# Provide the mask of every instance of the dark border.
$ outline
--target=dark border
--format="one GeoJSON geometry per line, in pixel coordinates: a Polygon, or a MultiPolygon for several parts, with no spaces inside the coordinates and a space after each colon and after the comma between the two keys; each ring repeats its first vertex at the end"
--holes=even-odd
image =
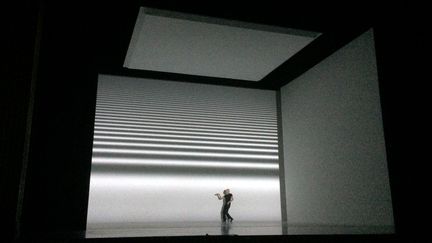
{"type": "MultiPolygon", "coordinates": [[[[84,78],[84,81],[74,87],[72,82],[77,82],[72,77],[62,81],[71,83],[71,88],[78,90],[92,89],[81,94],[83,100],[81,106],[87,110],[82,111],[68,103],[67,98],[71,97],[68,92],[66,98],[62,99],[63,94],[59,91],[50,92],[43,89],[56,89],[59,84],[63,88],[68,88],[68,85],[62,84],[57,80],[52,80],[52,76],[47,79],[46,75],[37,79],[37,87],[35,101],[35,109],[32,128],[32,133],[30,153],[29,170],[27,177],[26,190],[24,204],[24,209],[29,205],[28,211],[24,210],[24,218],[35,216],[35,211],[44,211],[41,217],[36,217],[31,220],[25,220],[29,229],[33,227],[51,230],[50,226],[57,227],[59,230],[64,229],[76,232],[85,229],[85,220],[81,218],[83,210],[77,207],[72,200],[84,200],[83,192],[78,190],[70,192],[64,189],[83,188],[88,181],[83,182],[79,181],[87,176],[89,177],[90,165],[89,161],[82,161],[78,164],[68,164],[64,167],[51,162],[47,163],[43,160],[42,152],[40,152],[38,143],[46,142],[54,136],[55,131],[45,132],[46,126],[42,125],[45,122],[50,122],[56,126],[73,125],[73,131],[67,134],[83,133],[76,138],[76,143],[90,143],[86,139],[90,136],[91,122],[94,118],[89,106],[93,105],[92,100],[96,98],[96,93],[92,91],[97,83],[97,71],[102,72],[106,70],[130,75],[145,76],[150,74],[146,72],[134,74],[130,71],[119,70],[115,71],[119,64],[121,66],[124,59],[129,42],[129,37],[127,33],[131,34],[133,29],[135,8],[131,8],[130,15],[125,15],[126,18],[125,23],[129,21],[131,26],[121,23],[125,30],[119,33],[118,42],[118,46],[113,46],[112,43],[97,43],[103,46],[99,49],[104,51],[109,50],[110,54],[102,55],[91,53],[83,55],[77,54],[70,60],[66,59],[70,57],[61,57],[67,60],[67,64],[74,64],[75,66],[66,70],[76,72],[75,77],[84,78]],[[54,105],[46,102],[50,98],[60,103],[67,102],[67,108],[72,108],[71,115],[52,116],[49,112],[53,110],[44,108],[46,104],[54,105]],[[59,200],[67,204],[63,208],[68,208],[71,212],[67,213],[57,209],[52,210],[51,206],[57,204],[43,204],[57,198],[51,196],[47,199],[43,197],[47,194],[37,194],[40,192],[53,192],[56,197],[63,197],[66,192],[66,200],[59,200]],[[44,166],[45,172],[38,168],[32,168],[32,164],[44,166]],[[90,66],[85,66],[89,63],[88,58],[94,58],[90,66]],[[55,216],[55,212],[62,212],[61,216],[55,216]],[[29,189],[34,190],[34,194],[28,194],[29,189]],[[78,123],[72,119],[84,119],[78,123]],[[52,172],[62,174],[53,177],[52,172]],[[60,119],[54,124],[51,119],[60,119]],[[40,176],[42,175],[52,177],[46,179],[40,176]],[[62,176],[66,176],[66,178],[58,181],[62,176]],[[91,84],[84,84],[88,81],[91,84]],[[48,98],[43,97],[48,94],[48,98]],[[55,99],[60,97],[59,101],[55,99]],[[41,186],[45,188],[40,189],[41,186]]],[[[390,31],[383,31],[380,38],[380,43],[377,47],[377,62],[380,85],[380,95],[384,94],[381,98],[382,100],[383,118],[386,140],[386,149],[390,148],[388,155],[389,164],[392,193],[394,200],[393,205],[397,204],[399,206],[394,206],[395,220],[397,235],[402,231],[406,230],[407,225],[416,221],[406,221],[406,215],[410,214],[412,207],[408,210],[400,201],[406,191],[400,189],[401,178],[407,179],[403,176],[406,164],[400,163],[402,159],[397,157],[400,153],[398,149],[405,149],[396,142],[398,131],[395,131],[402,122],[395,124],[395,118],[398,119],[400,114],[396,111],[399,107],[391,102],[402,98],[392,94],[395,88],[392,83],[394,78],[398,76],[400,72],[404,73],[408,78],[408,72],[417,70],[411,66],[409,70],[394,70],[393,67],[401,67],[401,64],[396,65],[401,58],[404,64],[416,59],[403,59],[411,56],[405,55],[401,57],[391,52],[404,47],[404,40],[409,40],[410,35],[401,40],[397,39],[393,34],[400,30],[400,26],[396,26],[390,31]],[[388,62],[393,56],[396,60],[390,60],[390,65],[388,62]],[[385,45],[392,45],[390,49],[385,45]],[[382,72],[383,62],[384,64],[384,71],[382,72]],[[384,56],[387,59],[380,59],[384,56]],[[391,41],[395,41],[394,45],[391,41]]],[[[308,240],[325,241],[346,242],[346,240],[353,240],[359,242],[370,240],[377,242],[382,242],[381,240],[395,239],[395,236],[381,236],[377,235],[369,236],[291,236],[290,237],[280,236],[275,237],[271,236],[242,237],[242,239],[249,239],[261,241],[299,240],[303,242],[308,240]]],[[[306,57],[301,58],[301,55],[309,53],[311,58],[316,58],[315,55],[321,55],[320,53],[325,51],[315,46],[319,52],[314,54],[310,45],[305,48],[296,55],[298,63],[290,68],[297,68],[306,70],[310,68],[316,60],[312,62],[308,61],[306,57]]],[[[95,38],[100,38],[92,36],[90,37],[77,37],[66,42],[69,46],[62,48],[74,48],[73,50],[84,52],[95,50],[87,47],[87,41],[91,42],[95,38]]],[[[55,50],[48,46],[53,43],[47,40],[56,34],[51,27],[51,36],[42,39],[42,47],[41,56],[51,56],[55,50]]],[[[324,38],[328,38],[329,43],[338,39],[340,35],[345,36],[346,29],[340,29],[340,32],[336,31],[323,31],[324,34],[317,39],[317,42],[324,38]]],[[[53,60],[48,57],[42,57],[40,63],[39,71],[46,72],[54,71],[49,64],[64,61],[63,59],[57,60],[53,60]]],[[[70,22],[76,21],[69,26],[86,25],[89,16],[81,16],[70,22]]],[[[80,153],[79,157],[83,158],[87,156],[89,147],[83,146],[74,152],[80,153]]],[[[291,70],[285,65],[277,69],[273,75],[281,75],[291,70]],[[277,74],[278,70],[282,70],[287,68],[283,73],[277,74]]],[[[201,239],[204,241],[213,240],[218,241],[228,239],[224,237],[208,238],[204,237],[196,238],[190,237],[187,239],[201,239]]],[[[104,12],[100,5],[90,11],[90,15],[93,16],[104,12]]],[[[269,89],[277,90],[280,85],[282,85],[277,83],[261,85],[269,89]]],[[[123,242],[126,239],[105,239],[100,241],[123,242]]],[[[165,78],[166,73],[152,73],[151,75],[159,76],[161,80],[165,78]]],[[[186,83],[192,77],[180,77],[177,79],[183,79],[186,83]]],[[[136,242],[141,241],[137,239],[128,239],[125,241],[136,242]]],[[[45,22],[51,23],[58,19],[52,18],[45,22]]],[[[332,50],[326,50],[328,53],[323,56],[332,54],[332,50]]],[[[284,82],[289,82],[290,78],[284,77],[284,82]]],[[[62,65],[58,64],[53,68],[62,68],[62,65]]],[[[46,234],[41,238],[49,238],[50,234],[46,234]]],[[[411,55],[414,57],[420,57],[419,53],[411,55]]],[[[192,78],[196,80],[203,77],[197,76],[192,78]]],[[[406,85],[399,84],[398,88],[402,87],[406,87],[406,85]]],[[[80,11],[87,8],[81,5],[80,11]]],[[[241,238],[229,238],[229,240],[236,240],[241,238]]],[[[409,25],[404,25],[405,29],[409,29],[409,25]]],[[[75,238],[68,235],[66,239],[75,238]]],[[[239,14],[242,8],[236,10],[239,14]]],[[[412,39],[410,44],[416,44],[412,39]]],[[[227,80],[227,86],[232,81],[227,80]]],[[[233,86],[239,86],[239,84],[230,84],[233,86]]],[[[407,231],[415,234],[416,231],[407,231]]],[[[221,13],[224,17],[229,15],[221,13]]],[[[178,240],[170,238],[173,242],[178,240]]],[[[153,239],[146,238],[145,241],[153,239]]],[[[160,242],[165,241],[163,237],[160,242]]],[[[171,8],[178,8],[172,5],[171,8]]],[[[415,48],[416,51],[422,48],[415,48]]],[[[404,102],[410,99],[403,99],[404,102]]],[[[167,78],[172,80],[172,76],[167,78]]],[[[180,242],[183,238],[178,238],[180,242]]],[[[339,39],[342,43],[345,41],[339,39]]],[[[350,41],[345,40],[347,44],[350,41]]],[[[79,203],[88,203],[79,201],[79,203]]],[[[178,6],[180,10],[183,8],[178,6]]],[[[343,22],[343,18],[339,20],[343,22]]],[[[419,214],[415,214],[420,218],[419,214]]],[[[209,83],[214,82],[209,80],[209,83]]],[[[58,70],[56,74],[60,73],[58,70]]],[[[405,117],[407,121],[409,118],[405,117]]]]}
{"type": "Polygon", "coordinates": [[[314,40],[308,45],[293,56],[270,73],[261,80],[260,82],[264,84],[268,87],[279,88],[287,84],[335,52],[366,31],[371,26],[362,26],[358,27],[353,27],[348,30],[341,30],[337,32],[328,32],[323,34],[314,40]]]}
{"type": "Polygon", "coordinates": [[[43,4],[38,4],[38,9],[34,48],[33,59],[33,64],[28,97],[29,96],[27,112],[26,123],[26,129],[24,139],[24,144],[22,160],[22,164],[19,185],[18,193],[16,214],[15,223],[15,239],[19,238],[21,234],[21,221],[23,205],[25,191],[27,171],[28,167],[32,130],[33,112],[34,114],[35,96],[36,86],[38,74],[39,62],[40,49],[41,45],[41,40],[43,28],[44,14],[45,9],[43,4]]]}

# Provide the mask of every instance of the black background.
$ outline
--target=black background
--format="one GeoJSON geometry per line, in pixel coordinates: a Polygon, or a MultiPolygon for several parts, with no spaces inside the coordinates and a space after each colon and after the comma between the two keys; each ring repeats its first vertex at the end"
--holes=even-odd
{"type": "MultiPolygon", "coordinates": [[[[166,1],[125,1],[116,3],[42,2],[35,1],[6,7],[4,16],[6,45],[3,45],[6,64],[2,65],[1,92],[1,181],[0,194],[2,230],[1,237],[7,241],[14,239],[18,241],[98,241],[82,239],[86,223],[97,78],[98,72],[115,73],[125,72],[121,68],[138,11],[140,5],[218,17],[331,33],[338,37],[351,36],[366,27],[374,27],[383,116],[396,228],[396,235],[372,236],[312,236],[200,237],[164,237],[127,239],[132,242],[149,241],[159,242],[172,241],[271,241],[290,240],[294,242],[384,242],[403,242],[417,240],[427,235],[426,178],[422,172],[427,161],[422,155],[426,150],[421,139],[427,136],[424,118],[427,113],[425,87],[427,80],[426,72],[427,49],[425,8],[399,1],[380,5],[367,1],[334,4],[307,2],[300,4],[271,4],[267,1],[244,5],[236,5],[219,1],[196,4],[174,3],[166,1]],[[34,104],[32,123],[27,121],[28,111],[34,104]],[[28,144],[28,162],[23,162],[26,150],[28,144]],[[26,135],[31,127],[31,136],[27,144],[26,135]],[[32,100],[31,86],[35,88],[32,100]],[[34,46],[40,40],[40,48],[34,46]],[[19,199],[21,189],[23,200],[19,199]],[[24,170],[26,177],[20,176],[24,170]]],[[[274,88],[278,86],[277,77],[291,70],[307,70],[314,61],[324,58],[335,46],[299,57],[294,69],[293,65],[264,79],[257,88],[274,88]]],[[[196,82],[200,77],[149,72],[131,73],[125,75],[156,77],[196,82]]],[[[224,82],[228,85],[243,86],[248,85],[236,80],[219,80],[209,78],[203,82],[224,82]]],[[[125,239],[106,239],[101,241],[125,242],[125,239]]]]}

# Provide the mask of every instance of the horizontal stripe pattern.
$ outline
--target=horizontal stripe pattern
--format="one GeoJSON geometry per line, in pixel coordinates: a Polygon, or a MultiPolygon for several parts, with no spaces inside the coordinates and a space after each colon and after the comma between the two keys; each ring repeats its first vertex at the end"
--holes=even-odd
{"type": "Polygon", "coordinates": [[[155,166],[166,168],[175,167],[182,167],[230,169],[278,170],[278,140],[275,98],[275,91],[239,88],[210,85],[172,82],[156,80],[149,80],[105,78],[99,79],[97,99],[93,148],[93,162],[96,168],[116,164],[150,167],[155,166]]]}

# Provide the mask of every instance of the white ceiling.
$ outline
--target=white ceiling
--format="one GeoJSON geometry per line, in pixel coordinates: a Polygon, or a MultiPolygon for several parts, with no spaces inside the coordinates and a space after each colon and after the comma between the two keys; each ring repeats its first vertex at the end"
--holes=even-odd
{"type": "Polygon", "coordinates": [[[312,41],[320,33],[315,33],[283,28],[245,23],[170,12],[145,8],[141,7],[135,26],[124,64],[126,68],[215,77],[257,81],[261,79],[312,41]]]}

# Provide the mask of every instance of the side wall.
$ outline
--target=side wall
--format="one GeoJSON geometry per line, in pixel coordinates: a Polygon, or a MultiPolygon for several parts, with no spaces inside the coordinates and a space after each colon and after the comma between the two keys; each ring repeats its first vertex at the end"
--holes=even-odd
{"type": "Polygon", "coordinates": [[[295,234],[334,233],[374,233],[393,232],[393,216],[381,112],[373,33],[369,30],[281,89],[281,103],[283,128],[285,181],[288,225],[288,233],[295,234]]]}

